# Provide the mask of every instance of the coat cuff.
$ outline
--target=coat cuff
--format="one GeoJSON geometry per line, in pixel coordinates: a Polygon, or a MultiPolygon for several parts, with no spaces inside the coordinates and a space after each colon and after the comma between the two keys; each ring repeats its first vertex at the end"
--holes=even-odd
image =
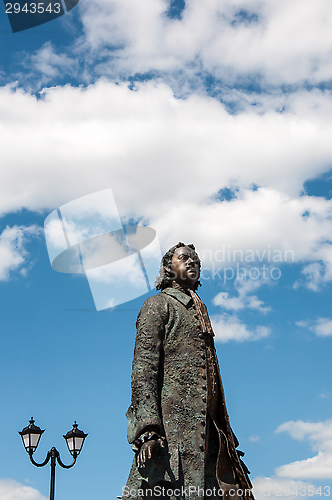
{"type": "Polygon", "coordinates": [[[153,431],[147,431],[138,437],[134,442],[132,446],[133,450],[136,454],[144,443],[153,440],[159,440],[157,439],[165,440],[165,438],[161,436],[157,433],[153,431]]]}

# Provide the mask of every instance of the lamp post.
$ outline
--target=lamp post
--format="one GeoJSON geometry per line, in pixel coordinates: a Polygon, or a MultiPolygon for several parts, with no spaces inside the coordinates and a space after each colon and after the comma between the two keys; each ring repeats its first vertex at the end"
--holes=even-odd
{"type": "Polygon", "coordinates": [[[36,467],[43,467],[51,460],[50,500],[54,500],[55,488],[55,472],[56,460],[62,468],[69,469],[75,465],[77,457],[80,453],[85,439],[87,435],[83,431],[79,430],[76,421],[74,422],[73,427],[67,434],[63,436],[65,438],[69,451],[73,458],[71,465],[65,465],[61,460],[60,455],[56,448],[52,447],[48,452],[45,460],[41,463],[37,463],[33,458],[33,454],[36,450],[41,436],[45,431],[34,425],[34,421],[32,417],[28,425],[19,433],[22,438],[23,444],[30,458],[30,460],[36,467]]]}

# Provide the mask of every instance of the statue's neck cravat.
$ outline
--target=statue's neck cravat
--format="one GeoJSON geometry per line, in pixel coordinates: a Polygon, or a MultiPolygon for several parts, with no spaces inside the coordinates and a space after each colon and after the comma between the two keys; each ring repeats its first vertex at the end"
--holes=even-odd
{"type": "Polygon", "coordinates": [[[195,291],[189,289],[189,292],[192,298],[203,332],[211,335],[214,336],[214,334],[208,313],[205,305],[195,291]]]}

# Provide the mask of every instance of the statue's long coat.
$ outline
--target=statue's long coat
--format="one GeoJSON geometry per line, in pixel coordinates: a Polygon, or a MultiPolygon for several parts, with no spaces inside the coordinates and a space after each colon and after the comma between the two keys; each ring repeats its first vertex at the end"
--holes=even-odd
{"type": "MultiPolygon", "coordinates": [[[[135,492],[139,489],[143,479],[151,485],[157,484],[161,481],[176,481],[182,478],[182,483],[186,489],[191,485],[197,488],[205,488],[205,451],[207,408],[207,380],[206,351],[207,343],[212,343],[212,351],[216,357],[212,335],[203,335],[200,323],[191,297],[179,290],[172,288],[165,288],[161,293],[146,300],[137,318],[137,334],[134,355],[132,377],[132,403],[127,412],[128,424],[128,442],[132,443],[145,432],[151,429],[166,437],[168,448],[160,458],[155,457],[149,460],[145,469],[138,470],[135,457],[127,484],[127,493],[131,488],[130,498],[135,498],[135,492]]],[[[251,484],[245,471],[243,462],[239,458],[235,448],[238,444],[230,426],[220,375],[218,367],[220,389],[218,414],[219,432],[219,459],[215,465],[219,484],[224,484],[222,475],[230,467],[239,487],[247,492],[242,497],[252,498],[249,489],[251,484]]]]}

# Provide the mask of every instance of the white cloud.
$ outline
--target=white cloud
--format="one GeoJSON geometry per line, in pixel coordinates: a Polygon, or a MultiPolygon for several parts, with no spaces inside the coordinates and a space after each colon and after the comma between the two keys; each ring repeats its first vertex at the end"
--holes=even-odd
{"type": "Polygon", "coordinates": [[[46,497],[45,497],[35,489],[29,486],[26,486],[18,482],[11,479],[0,479],[0,500],[46,500],[46,497]]]}
{"type": "MultiPolygon", "coordinates": [[[[254,191],[244,190],[239,197],[228,202],[203,204],[188,203],[175,207],[158,220],[152,220],[151,224],[156,228],[161,241],[168,239],[169,244],[179,241],[194,241],[203,260],[203,268],[210,268],[211,273],[204,272],[204,279],[216,279],[226,283],[235,277],[244,275],[260,283],[276,282],[282,274],[284,262],[294,263],[311,262],[320,259],[325,261],[324,283],[332,279],[332,258],[331,245],[325,242],[331,229],[330,213],[332,206],[332,202],[323,198],[305,197],[293,198],[286,196],[275,190],[263,188],[254,191]],[[255,257],[255,262],[246,262],[246,258],[259,249],[260,258],[265,251],[265,258],[261,261],[255,257]],[[302,217],[308,208],[310,216],[302,217]],[[233,250],[236,250],[236,258],[233,257],[233,250]],[[249,276],[250,269],[255,272],[249,276]]],[[[233,308],[241,308],[241,301],[232,301],[233,308]]],[[[225,295],[222,303],[226,303],[225,295]]]]}
{"type": "Polygon", "coordinates": [[[326,272],[326,267],[323,263],[319,262],[313,262],[303,268],[302,273],[305,277],[304,280],[302,279],[297,280],[294,284],[294,288],[297,289],[301,285],[312,291],[316,292],[320,291],[322,285],[329,279],[331,271],[326,272]]]}
{"type": "Polygon", "coordinates": [[[328,420],[314,423],[310,422],[305,422],[300,420],[298,421],[291,421],[281,424],[276,430],[277,433],[284,432],[288,432],[293,439],[301,440],[308,439],[314,450],[332,451],[332,420],[328,420]]]}
{"type": "MultiPolygon", "coordinates": [[[[307,264],[321,261],[325,265],[322,280],[332,279],[332,253],[328,242],[332,228],[332,200],[299,195],[305,180],[327,170],[332,156],[332,97],[324,92],[303,92],[289,99],[289,109],[281,114],[268,107],[265,112],[247,111],[237,115],[229,115],[221,103],[208,97],[192,95],[185,100],[175,99],[170,88],[164,84],[142,83],[134,93],[125,85],[101,81],[85,89],[67,86],[47,89],[42,100],[10,87],[0,88],[0,137],[2,156],[0,192],[0,212],[4,213],[25,208],[32,210],[51,210],[89,193],[111,187],[121,217],[141,217],[156,229],[163,250],[178,240],[193,241],[200,251],[217,252],[225,244],[232,249],[257,252],[274,267],[281,265],[277,252],[285,259],[285,252],[289,251],[290,259],[307,264]],[[215,194],[226,186],[238,186],[237,197],[229,202],[216,201],[215,194]],[[253,183],[262,187],[255,191],[247,188],[253,183]],[[20,148],[15,147],[20,136],[20,148]]],[[[251,307],[261,307],[252,298],[251,307]]]]}
{"type": "Polygon", "coordinates": [[[131,255],[130,257],[124,258],[108,265],[97,267],[88,271],[89,275],[96,283],[113,284],[113,285],[126,283],[127,287],[132,286],[146,286],[145,280],[140,263],[135,255],[131,255]]]}
{"type": "Polygon", "coordinates": [[[250,340],[254,341],[269,336],[271,332],[270,327],[258,326],[253,330],[252,330],[235,316],[228,315],[226,312],[222,314],[213,315],[211,318],[216,341],[226,342],[232,340],[239,342],[250,340]]]}
{"type": "Polygon", "coordinates": [[[234,311],[243,309],[245,306],[244,301],[239,297],[232,297],[226,292],[220,292],[214,297],[212,301],[214,305],[218,305],[225,309],[232,310],[234,311]]]}
{"type": "Polygon", "coordinates": [[[300,327],[304,327],[308,326],[308,322],[306,321],[301,320],[295,323],[295,324],[300,327]]]}
{"type": "Polygon", "coordinates": [[[299,481],[277,477],[257,477],[253,479],[254,491],[255,500],[267,500],[265,499],[277,500],[281,498],[286,498],[290,500],[296,500],[300,496],[305,498],[312,495],[313,492],[316,492],[317,488],[314,488],[309,482],[299,481]]]}
{"type": "Polygon", "coordinates": [[[251,442],[258,442],[260,439],[260,437],[256,435],[253,435],[251,436],[247,439],[251,442]]]}
{"type": "Polygon", "coordinates": [[[332,336],[332,320],[327,318],[318,318],[315,325],[310,328],[317,334],[317,336],[325,337],[328,336],[332,336]]]}
{"type": "Polygon", "coordinates": [[[290,421],[280,425],[275,432],[288,432],[292,438],[301,441],[308,440],[311,445],[312,450],[318,452],[316,455],[305,460],[297,461],[281,466],[276,469],[276,474],[281,477],[296,479],[328,479],[332,478],[332,420],[326,420],[326,421],[314,423],[299,421],[290,421]]]}
{"type": "Polygon", "coordinates": [[[241,310],[247,307],[247,308],[257,310],[264,314],[270,311],[272,309],[268,306],[264,306],[264,302],[258,299],[257,295],[249,295],[249,293],[258,288],[263,284],[262,280],[258,281],[240,279],[236,279],[235,283],[234,283],[239,295],[236,297],[232,297],[226,292],[220,292],[214,297],[212,301],[214,305],[218,305],[225,309],[235,311],[241,310]]]}
{"type": "MultiPolygon", "coordinates": [[[[39,85],[44,85],[50,81],[60,77],[60,78],[69,73],[74,74],[77,69],[77,61],[72,57],[64,53],[58,54],[51,42],[45,42],[41,48],[31,55],[27,55],[24,62],[24,66],[30,69],[32,65],[35,70],[42,75],[39,82],[39,85]]],[[[27,78],[28,74],[25,74],[25,78],[27,78]]]]}
{"type": "Polygon", "coordinates": [[[308,440],[313,451],[319,452],[314,457],[284,465],[275,469],[275,476],[271,477],[257,477],[253,479],[254,491],[255,499],[262,500],[269,498],[276,500],[281,497],[286,497],[292,500],[296,500],[299,496],[304,497],[309,497],[316,494],[321,496],[328,493],[322,485],[320,488],[311,484],[308,480],[323,479],[330,479],[332,476],[332,420],[328,420],[314,423],[301,421],[287,421],[276,428],[276,433],[287,432],[294,439],[302,441],[308,440]]]}
{"type": "Polygon", "coordinates": [[[294,84],[305,81],[314,83],[330,80],[332,76],[330,60],[332,47],[330,24],[332,9],[330,0],[294,0],[290,2],[286,0],[208,0],[203,3],[198,0],[187,0],[181,20],[168,18],[165,14],[170,2],[163,0],[145,0],[144,5],[133,0],[95,0],[81,5],[84,36],[78,41],[76,49],[93,54],[98,59],[107,61],[97,67],[100,73],[113,75],[142,73],[151,71],[187,73],[187,79],[194,78],[195,73],[209,73],[229,84],[248,75],[261,76],[260,82],[279,85],[283,83],[294,84]],[[241,17],[241,11],[250,15],[241,17]]]}
{"type": "MultiPolygon", "coordinates": [[[[19,90],[15,91],[8,87],[0,88],[1,142],[4,175],[2,181],[0,211],[16,210],[24,206],[31,209],[57,207],[65,202],[111,186],[116,196],[125,202],[129,210],[141,207],[144,216],[154,213],[158,202],[157,214],[164,213],[181,200],[183,205],[194,199],[205,204],[210,200],[210,209],[218,214],[219,208],[210,199],[219,189],[234,184],[243,189],[253,183],[273,190],[251,195],[252,208],[256,213],[249,226],[255,231],[263,215],[258,215],[264,193],[267,213],[273,218],[267,222],[279,232],[282,222],[273,212],[277,203],[281,216],[286,216],[288,208],[292,210],[292,217],[299,217],[301,209],[319,209],[323,217],[330,204],[308,199],[295,200],[292,208],[292,197],[297,197],[306,179],[314,177],[327,169],[332,155],[331,135],[332,131],[332,98],[323,92],[304,93],[293,100],[291,111],[280,114],[271,109],[262,114],[251,111],[235,116],[229,115],[222,104],[214,99],[192,95],[185,100],[175,99],[170,88],[165,85],[142,84],[136,92],[129,90],[125,84],[118,85],[101,81],[85,89],[67,86],[48,89],[41,100],[19,90]],[[19,136],[21,148],[14,147],[19,136]]],[[[246,213],[245,198],[237,206],[236,215],[246,213]]]]}
{"type": "Polygon", "coordinates": [[[7,226],[0,235],[0,281],[5,281],[9,279],[11,272],[19,270],[23,274],[27,271],[23,267],[26,261],[28,254],[25,246],[29,238],[33,235],[37,235],[40,229],[35,226],[24,227],[22,226],[17,226],[9,227],[7,226]]]}
{"type": "Polygon", "coordinates": [[[276,473],[281,477],[291,477],[301,479],[328,479],[332,478],[332,454],[330,453],[319,452],[316,456],[309,458],[305,460],[297,461],[280,467],[276,469],[276,473]]]}
{"type": "Polygon", "coordinates": [[[320,317],[313,321],[303,321],[303,320],[296,322],[296,325],[300,327],[306,327],[310,329],[312,331],[318,336],[323,337],[332,336],[332,320],[328,318],[324,318],[320,317]]]}
{"type": "MultiPolygon", "coordinates": [[[[234,340],[240,342],[248,340],[258,340],[266,337],[270,335],[271,329],[265,326],[258,326],[252,330],[238,318],[235,314],[231,315],[224,312],[212,316],[213,326],[217,341],[226,342],[230,340],[234,340]]],[[[212,300],[213,304],[219,306],[223,309],[229,310],[236,312],[247,308],[257,310],[265,315],[272,308],[264,306],[263,301],[259,300],[256,295],[248,295],[263,284],[261,280],[257,281],[247,279],[237,278],[234,284],[238,292],[238,297],[232,297],[226,292],[220,292],[212,300]]]]}

